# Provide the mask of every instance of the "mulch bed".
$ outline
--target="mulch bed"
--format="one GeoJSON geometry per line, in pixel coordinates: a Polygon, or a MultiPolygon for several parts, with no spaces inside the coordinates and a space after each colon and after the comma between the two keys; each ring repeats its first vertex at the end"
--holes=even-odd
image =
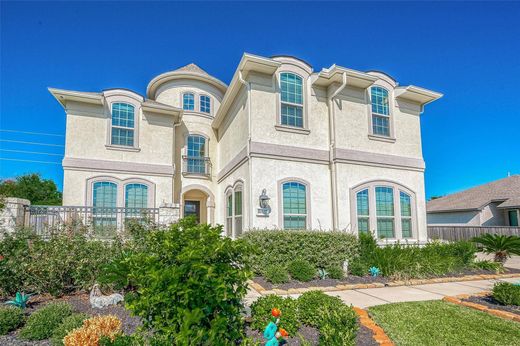
{"type": "Polygon", "coordinates": [[[489,308],[508,312],[513,313],[520,316],[520,306],[508,305],[504,305],[495,300],[491,295],[486,296],[471,296],[465,299],[460,300],[475,303],[483,305],[489,308]]]}
{"type": "MultiPolygon", "coordinates": [[[[303,327],[299,329],[296,336],[292,336],[287,338],[287,345],[293,346],[298,346],[302,345],[302,339],[309,343],[313,346],[319,345],[319,331],[315,328],[307,326],[303,326],[303,327]]],[[[359,326],[358,332],[356,338],[356,346],[376,346],[380,345],[373,339],[373,332],[365,326],[358,324],[359,326]]],[[[266,340],[263,337],[261,332],[254,330],[247,326],[246,335],[252,338],[258,342],[265,343],[266,340]]]]}
{"type": "MultiPolygon", "coordinates": [[[[379,276],[375,277],[369,276],[359,276],[349,275],[340,280],[334,279],[326,279],[322,280],[316,279],[306,282],[302,282],[294,280],[290,280],[289,282],[282,284],[272,284],[263,277],[259,276],[254,277],[253,281],[267,290],[278,289],[284,290],[301,288],[316,287],[328,287],[340,285],[359,284],[366,284],[381,283],[386,284],[393,281],[391,278],[379,276]]],[[[495,271],[480,269],[466,269],[461,271],[437,276],[432,276],[427,278],[465,277],[463,276],[476,275],[497,274],[495,271]]],[[[520,269],[512,268],[505,268],[504,273],[511,274],[520,273],[520,269]]]]}

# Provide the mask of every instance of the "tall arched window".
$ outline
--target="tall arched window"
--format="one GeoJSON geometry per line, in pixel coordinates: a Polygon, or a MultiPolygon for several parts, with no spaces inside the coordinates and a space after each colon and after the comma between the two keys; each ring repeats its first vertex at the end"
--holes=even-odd
{"type": "Polygon", "coordinates": [[[416,217],[415,194],[411,191],[398,183],[383,181],[375,181],[364,184],[353,189],[352,198],[352,218],[354,227],[359,233],[370,232],[374,232],[377,238],[397,239],[406,238],[413,238],[416,233],[416,217]]]}
{"type": "Polygon", "coordinates": [[[306,186],[299,182],[286,182],[282,184],[283,225],[284,229],[307,229],[307,197],[306,186]]]}
{"type": "Polygon", "coordinates": [[[227,236],[236,238],[242,234],[243,228],[243,184],[241,181],[237,181],[233,187],[229,187],[226,191],[226,225],[225,230],[227,236]]]}
{"type": "Polygon", "coordinates": [[[389,104],[388,91],[384,88],[377,86],[371,87],[371,99],[372,121],[372,131],[374,135],[390,137],[390,115],[389,104]]]}
{"type": "Polygon", "coordinates": [[[194,111],[195,107],[195,98],[193,93],[186,93],[184,94],[183,95],[183,109],[186,110],[190,111],[194,111]]]}
{"type": "Polygon", "coordinates": [[[117,184],[105,181],[101,181],[93,183],[92,199],[93,223],[95,230],[109,228],[117,226],[117,191],[118,189],[117,184]]]}
{"type": "Polygon", "coordinates": [[[303,112],[303,81],[301,77],[293,73],[280,73],[280,83],[281,117],[280,121],[282,125],[302,128],[304,127],[303,112]]]}
{"type": "Polygon", "coordinates": [[[128,146],[134,146],[134,130],[135,126],[134,121],[134,113],[135,111],[134,106],[124,103],[113,103],[112,106],[111,139],[111,145],[128,146]]]}

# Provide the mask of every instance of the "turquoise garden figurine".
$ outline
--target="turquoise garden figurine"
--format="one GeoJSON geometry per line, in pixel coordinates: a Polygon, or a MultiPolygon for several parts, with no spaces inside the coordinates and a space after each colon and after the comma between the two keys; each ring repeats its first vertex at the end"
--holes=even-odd
{"type": "Polygon", "coordinates": [[[279,320],[280,322],[281,311],[276,308],[271,309],[272,319],[266,327],[263,332],[263,336],[267,341],[265,346],[273,346],[284,345],[288,342],[283,338],[288,336],[288,333],[282,328],[278,328],[279,320]]]}

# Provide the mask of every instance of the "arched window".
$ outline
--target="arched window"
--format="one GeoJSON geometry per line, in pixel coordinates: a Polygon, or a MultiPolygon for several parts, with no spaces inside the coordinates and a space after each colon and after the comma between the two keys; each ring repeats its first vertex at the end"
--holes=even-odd
{"type": "Polygon", "coordinates": [[[226,191],[226,225],[225,230],[227,236],[237,238],[242,234],[243,228],[243,185],[240,181],[235,183],[234,187],[229,187],[226,191]]]}
{"type": "Polygon", "coordinates": [[[211,104],[210,97],[206,95],[201,95],[200,98],[200,112],[206,113],[209,114],[211,113],[211,104]]]}
{"type": "Polygon", "coordinates": [[[280,121],[282,125],[302,128],[304,127],[303,114],[303,81],[301,77],[293,73],[280,73],[280,83],[281,117],[280,121]]]}
{"type": "Polygon", "coordinates": [[[389,104],[388,91],[384,88],[377,86],[371,87],[371,99],[372,121],[372,131],[374,135],[390,137],[390,115],[389,104]]]}
{"type": "Polygon", "coordinates": [[[206,145],[206,137],[199,135],[189,135],[187,139],[187,173],[203,174],[207,174],[206,145]]]}
{"type": "Polygon", "coordinates": [[[397,239],[406,238],[412,238],[416,230],[415,195],[413,192],[397,183],[384,181],[376,181],[364,184],[353,189],[353,212],[352,219],[356,229],[359,233],[374,232],[377,238],[397,239]]]}
{"type": "Polygon", "coordinates": [[[143,184],[134,183],[132,184],[127,184],[125,187],[125,208],[148,208],[148,186],[143,184]]]}
{"type": "Polygon", "coordinates": [[[134,106],[124,103],[113,103],[112,106],[111,139],[111,145],[127,146],[134,147],[134,130],[135,126],[134,119],[135,111],[134,106]]]}
{"type": "Polygon", "coordinates": [[[118,188],[116,183],[104,181],[94,182],[92,189],[92,200],[93,226],[96,231],[109,229],[117,226],[117,192],[118,188]]]}
{"type": "Polygon", "coordinates": [[[190,111],[194,111],[195,107],[195,101],[194,94],[192,93],[187,93],[183,94],[183,109],[186,110],[190,111]]]}
{"type": "Polygon", "coordinates": [[[307,203],[306,186],[299,182],[286,182],[282,184],[283,225],[284,229],[307,229],[307,203]]]}

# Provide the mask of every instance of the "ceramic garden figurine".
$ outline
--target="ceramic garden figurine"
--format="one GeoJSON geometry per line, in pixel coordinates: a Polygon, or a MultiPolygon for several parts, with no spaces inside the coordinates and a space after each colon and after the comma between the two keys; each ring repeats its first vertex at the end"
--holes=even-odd
{"type": "Polygon", "coordinates": [[[269,323],[264,330],[263,336],[267,341],[265,346],[275,346],[282,345],[286,344],[286,340],[283,338],[288,336],[288,333],[282,328],[278,328],[278,324],[280,320],[281,312],[278,308],[273,308],[271,312],[272,316],[272,320],[269,323]]]}
{"type": "Polygon", "coordinates": [[[374,277],[378,276],[380,273],[380,269],[376,267],[371,267],[369,270],[370,275],[374,277]]]}

